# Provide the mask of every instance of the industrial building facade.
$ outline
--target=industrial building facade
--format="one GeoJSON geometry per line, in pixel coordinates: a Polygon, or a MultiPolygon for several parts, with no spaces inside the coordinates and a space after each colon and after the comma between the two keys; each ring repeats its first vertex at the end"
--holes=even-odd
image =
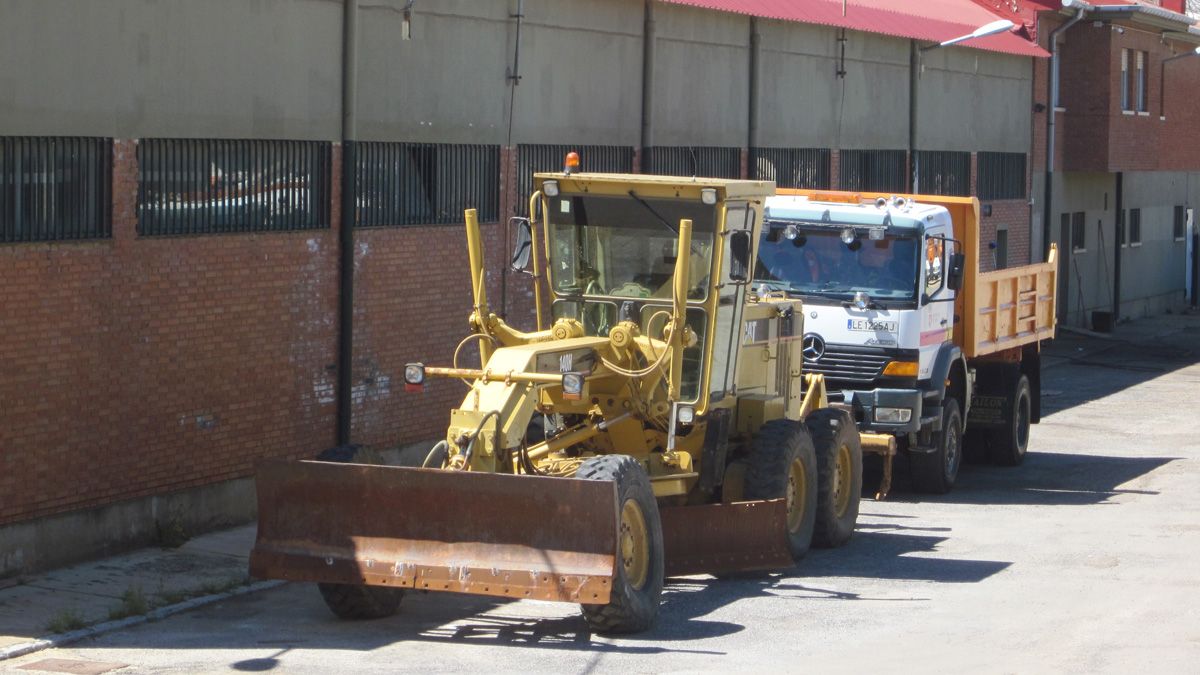
{"type": "MultiPolygon", "coordinates": [[[[264,459],[309,457],[343,439],[388,448],[437,438],[463,389],[456,382],[438,382],[422,397],[406,396],[397,379],[408,361],[447,362],[466,329],[470,295],[461,212],[475,207],[486,224],[490,295],[519,327],[532,302],[528,277],[505,272],[511,217],[521,215],[532,171],[556,169],[567,149],[581,152],[584,169],[763,178],[794,187],[977,194],[984,203],[983,270],[1040,258],[1039,154],[1044,119],[1036,112],[1048,66],[1044,25],[1068,19],[1056,6],[1015,17],[1019,30],[951,47],[934,46],[1002,16],[982,1],[942,0],[899,11],[877,2],[798,2],[772,14],[751,0],[474,0],[343,2],[320,0],[118,0],[108,3],[12,0],[0,7],[0,114],[0,359],[5,365],[0,407],[0,576],[146,540],[177,520],[192,530],[246,517],[253,508],[249,476],[264,459]],[[55,546],[47,532],[77,532],[72,552],[55,546]]],[[[1194,152],[1164,132],[1154,155],[1173,158],[1171,182],[1124,167],[1125,208],[1141,208],[1141,250],[1125,259],[1127,280],[1158,254],[1159,220],[1195,196],[1194,152]]],[[[1065,171],[1055,175],[1056,210],[1101,213],[1087,190],[1115,165],[1070,149],[1085,142],[1065,133],[1065,171]]],[[[1151,296],[1183,301],[1181,279],[1126,291],[1130,303],[1151,296]]],[[[1168,94],[1167,130],[1194,118],[1183,86],[1168,94]]],[[[1195,90],[1198,63],[1168,65],[1195,90]]],[[[1157,47],[1149,44],[1149,95],[1154,100],[1157,47]]],[[[1071,259],[1088,276],[1087,243],[1071,259]]],[[[1170,266],[1184,262],[1169,237],[1170,266]]]]}

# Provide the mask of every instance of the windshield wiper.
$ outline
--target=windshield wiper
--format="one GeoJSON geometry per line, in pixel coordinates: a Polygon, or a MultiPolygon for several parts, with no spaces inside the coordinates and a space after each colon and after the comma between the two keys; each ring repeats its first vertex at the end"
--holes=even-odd
{"type": "MultiPolygon", "coordinates": [[[[651,205],[632,190],[628,190],[628,195],[647,210],[654,216],[677,237],[680,236],[677,228],[671,224],[668,220],[656,211],[651,205]]],[[[699,254],[702,252],[694,241],[689,245],[693,253],[699,254]]]]}

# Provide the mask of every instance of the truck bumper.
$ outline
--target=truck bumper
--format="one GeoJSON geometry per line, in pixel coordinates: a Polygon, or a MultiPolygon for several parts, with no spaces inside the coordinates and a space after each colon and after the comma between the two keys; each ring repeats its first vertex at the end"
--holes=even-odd
{"type": "Polygon", "coordinates": [[[865,391],[844,391],[845,402],[852,405],[856,419],[860,420],[859,430],[883,433],[898,434],[920,431],[923,409],[923,396],[921,391],[914,389],[877,389],[865,391]],[[898,411],[910,411],[906,421],[880,421],[883,420],[895,420],[898,411]]]}

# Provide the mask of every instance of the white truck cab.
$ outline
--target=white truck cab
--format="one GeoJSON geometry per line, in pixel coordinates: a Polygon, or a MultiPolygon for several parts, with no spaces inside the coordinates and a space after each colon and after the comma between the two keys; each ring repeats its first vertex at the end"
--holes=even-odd
{"type": "MultiPolygon", "coordinates": [[[[861,431],[895,435],[897,448],[910,456],[914,486],[923,491],[944,492],[953,486],[963,454],[963,435],[971,416],[979,373],[997,395],[982,402],[993,411],[979,426],[992,426],[1009,435],[1007,464],[1022,459],[1030,420],[1036,421],[1036,399],[1029,382],[1040,382],[1037,372],[1037,341],[1046,336],[1037,301],[1030,306],[1039,330],[1022,331],[1027,317],[1018,316],[1011,343],[985,342],[977,333],[1001,326],[978,311],[976,291],[990,289],[969,256],[978,251],[978,202],[968,198],[935,198],[954,204],[926,203],[921,197],[824,193],[778,195],[767,199],[754,286],[759,295],[778,293],[804,300],[805,333],[802,337],[805,372],[823,374],[832,400],[851,410],[861,431]],[[966,276],[969,310],[958,296],[963,287],[966,276]],[[959,314],[968,316],[966,331],[959,314]]],[[[1026,269],[1039,289],[1042,265],[1026,269]]]]}

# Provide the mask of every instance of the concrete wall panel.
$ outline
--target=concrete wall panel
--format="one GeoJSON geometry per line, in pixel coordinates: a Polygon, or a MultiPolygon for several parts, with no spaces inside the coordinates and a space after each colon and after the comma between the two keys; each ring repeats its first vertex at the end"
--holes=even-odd
{"type": "Polygon", "coordinates": [[[201,3],[182,0],[112,0],[104,3],[63,0],[8,0],[0,5],[0,116],[4,135],[57,135],[270,138],[333,140],[340,131],[340,98],[341,4],[315,0],[209,0],[201,3]]]}
{"type": "Polygon", "coordinates": [[[927,52],[920,57],[925,66],[919,82],[919,121],[917,131],[917,148],[929,150],[1028,152],[1030,146],[1032,95],[1032,71],[1029,58],[1009,56],[972,49],[950,47],[927,52]]]}
{"type": "Polygon", "coordinates": [[[658,5],[655,10],[657,37],[653,79],[655,88],[653,99],[653,135],[647,144],[662,146],[687,145],[741,147],[746,144],[748,132],[749,17],[711,12],[688,7],[658,5]]]}

